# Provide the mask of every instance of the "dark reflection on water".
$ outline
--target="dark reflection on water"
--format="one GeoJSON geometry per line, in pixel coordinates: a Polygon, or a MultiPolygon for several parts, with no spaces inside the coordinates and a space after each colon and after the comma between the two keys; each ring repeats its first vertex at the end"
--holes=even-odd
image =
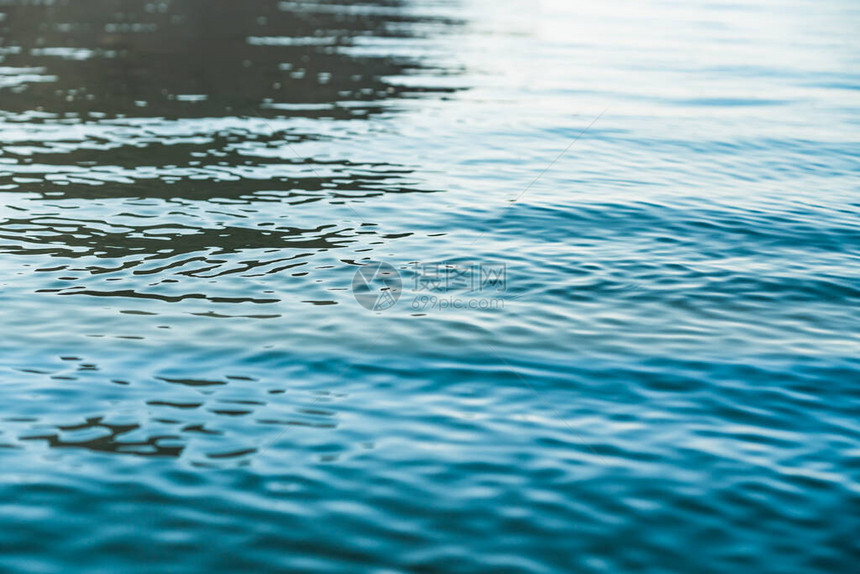
{"type": "MultiPolygon", "coordinates": [[[[2,23],[4,79],[2,112],[5,135],[1,143],[0,189],[27,195],[2,224],[0,250],[20,255],[65,257],[72,262],[42,266],[54,275],[101,275],[128,271],[174,283],[177,277],[218,277],[238,273],[245,277],[279,273],[307,265],[313,254],[350,245],[361,235],[373,235],[376,228],[351,207],[335,208],[332,222],[324,208],[304,212],[299,207],[317,202],[342,205],[387,194],[434,191],[409,178],[414,169],[380,162],[352,162],[347,148],[329,143],[349,133],[397,99],[451,93],[450,87],[405,87],[386,79],[430,69],[424,60],[382,52],[352,53],[357,44],[369,39],[407,42],[418,34],[416,23],[433,28],[457,26],[452,18],[404,15],[399,2],[366,3],[361,10],[257,0],[247,2],[190,0],[166,2],[94,2],[10,3],[2,23]],[[301,155],[300,144],[310,141],[337,151],[317,160],[301,155]],[[343,226],[344,214],[354,219],[351,226],[343,226]],[[143,211],[136,200],[150,200],[143,211]]],[[[229,297],[197,292],[163,294],[148,289],[161,283],[149,280],[145,287],[106,289],[78,283],[38,290],[64,294],[117,296],[176,301],[195,298],[226,302],[273,302],[277,297],[229,297]]]]}
{"type": "Polygon", "coordinates": [[[86,2],[10,2],[2,26],[4,66],[34,71],[28,76],[8,69],[3,108],[6,114],[77,114],[81,120],[122,115],[167,118],[221,117],[250,112],[263,117],[303,116],[348,119],[380,112],[383,101],[428,90],[420,87],[406,89],[383,80],[423,66],[413,58],[351,55],[350,49],[364,38],[399,39],[416,36],[415,23],[427,26],[453,26],[457,22],[441,17],[410,17],[398,9],[403,2],[392,1],[364,3],[365,10],[332,10],[309,3],[274,2],[270,0],[172,0],[168,2],[97,0],[86,2]]]}
{"type": "Polygon", "coordinates": [[[68,447],[89,449],[95,451],[114,453],[120,454],[124,453],[145,456],[161,456],[176,457],[181,455],[183,449],[182,445],[166,446],[160,442],[179,438],[179,435],[150,437],[145,440],[133,441],[123,441],[123,435],[139,429],[139,425],[132,424],[122,425],[115,425],[103,423],[101,417],[94,417],[81,424],[76,425],[58,426],[59,433],[21,437],[25,440],[46,440],[51,447],[60,448],[68,447]]]}

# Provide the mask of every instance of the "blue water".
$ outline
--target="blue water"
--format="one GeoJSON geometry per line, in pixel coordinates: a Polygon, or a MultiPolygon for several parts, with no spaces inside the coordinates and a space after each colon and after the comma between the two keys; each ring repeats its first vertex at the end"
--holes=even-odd
{"type": "Polygon", "coordinates": [[[254,572],[508,572],[538,574],[560,572],[856,572],[860,556],[860,5],[850,0],[722,1],[426,0],[339,2],[257,0],[36,2],[0,2],[0,386],[0,571],[13,573],[254,572]],[[354,292],[356,269],[391,264],[401,283],[374,276],[368,293],[395,294],[394,306],[366,309],[354,292]],[[478,285],[432,280],[478,269],[478,285]]]}

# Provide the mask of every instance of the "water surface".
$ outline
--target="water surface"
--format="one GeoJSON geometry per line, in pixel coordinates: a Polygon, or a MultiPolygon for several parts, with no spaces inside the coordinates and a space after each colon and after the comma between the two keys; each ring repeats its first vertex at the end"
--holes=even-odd
{"type": "Polygon", "coordinates": [[[851,572],[860,558],[860,173],[860,10],[855,2],[624,2],[457,0],[340,2],[221,0],[34,2],[0,2],[0,326],[0,382],[6,400],[0,410],[0,570],[11,572],[736,572],[851,572]],[[385,261],[399,271],[403,288],[393,308],[369,312],[352,295],[357,267],[385,261]],[[436,264],[506,269],[503,286],[428,293],[421,276],[436,264]]]}

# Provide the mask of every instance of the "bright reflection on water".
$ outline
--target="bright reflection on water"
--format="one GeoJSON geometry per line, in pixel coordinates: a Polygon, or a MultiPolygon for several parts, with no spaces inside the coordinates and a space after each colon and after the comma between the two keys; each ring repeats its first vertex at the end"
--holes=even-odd
{"type": "Polygon", "coordinates": [[[860,177],[860,6],[848,0],[782,2],[502,0],[278,1],[0,1],[0,310],[0,382],[6,399],[0,413],[0,570],[7,572],[298,571],[315,572],[850,572],[860,556],[860,177]],[[398,302],[383,312],[367,311],[352,294],[356,268],[372,261],[388,261],[403,279],[398,302]],[[425,269],[439,263],[505,271],[504,290],[428,292],[425,269]]]}

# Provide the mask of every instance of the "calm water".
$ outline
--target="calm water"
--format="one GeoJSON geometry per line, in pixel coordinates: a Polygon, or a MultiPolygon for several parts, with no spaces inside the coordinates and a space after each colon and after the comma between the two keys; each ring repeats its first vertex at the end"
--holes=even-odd
{"type": "Polygon", "coordinates": [[[852,572],[860,559],[860,5],[853,0],[736,2],[455,0],[339,2],[224,0],[44,2],[0,2],[0,321],[0,469],[0,571],[13,573],[250,572],[691,572],[852,572]],[[370,293],[400,295],[388,310],[366,310],[353,295],[354,273],[374,260],[390,263],[402,289],[376,290],[394,275],[372,279],[370,293]],[[479,282],[433,283],[467,271],[479,282]]]}

